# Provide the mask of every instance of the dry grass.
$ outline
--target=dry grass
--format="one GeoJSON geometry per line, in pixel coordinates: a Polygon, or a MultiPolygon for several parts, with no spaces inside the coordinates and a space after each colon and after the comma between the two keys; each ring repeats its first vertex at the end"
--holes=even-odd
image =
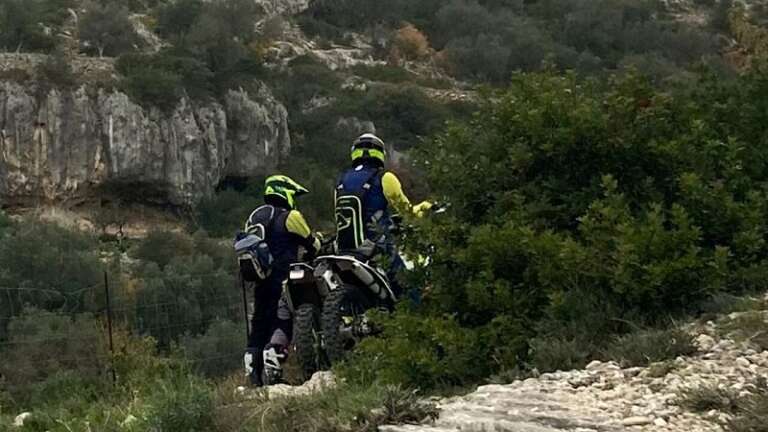
{"type": "Polygon", "coordinates": [[[327,389],[308,395],[288,397],[270,397],[266,392],[250,391],[244,394],[234,391],[243,381],[238,374],[223,381],[217,386],[215,393],[217,404],[216,431],[279,432],[334,432],[338,431],[359,432],[375,432],[381,425],[394,424],[419,423],[436,417],[437,411],[434,405],[420,401],[418,393],[395,386],[373,386],[363,387],[344,385],[331,389],[327,389]]]}
{"type": "Polygon", "coordinates": [[[686,356],[695,353],[697,349],[692,335],[678,328],[656,330],[643,330],[625,335],[617,338],[602,351],[602,358],[618,362],[622,367],[645,366],[655,362],[660,362],[677,358],[679,356],[686,356]]]}
{"type": "Polygon", "coordinates": [[[761,350],[768,350],[768,323],[765,312],[761,311],[751,311],[734,314],[726,320],[720,324],[720,331],[740,342],[746,342],[761,350]]]}
{"type": "Polygon", "coordinates": [[[738,410],[738,394],[733,390],[719,386],[715,384],[707,384],[699,387],[688,389],[682,393],[679,403],[679,405],[691,411],[700,413],[715,410],[728,413],[732,413],[738,410]]]}

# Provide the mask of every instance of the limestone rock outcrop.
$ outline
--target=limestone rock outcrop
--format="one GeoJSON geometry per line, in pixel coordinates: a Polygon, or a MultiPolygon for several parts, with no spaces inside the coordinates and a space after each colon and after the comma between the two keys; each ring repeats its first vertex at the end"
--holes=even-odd
{"type": "Polygon", "coordinates": [[[221,180],[228,176],[251,176],[265,173],[276,166],[290,150],[287,111],[264,86],[250,94],[242,90],[227,92],[219,102],[197,103],[183,98],[171,113],[140,106],[123,93],[85,86],[72,89],[45,88],[35,84],[1,81],[0,86],[0,197],[6,204],[31,200],[63,202],[85,198],[97,187],[112,182],[134,185],[146,185],[164,194],[170,204],[189,205],[212,193],[221,180]]]}

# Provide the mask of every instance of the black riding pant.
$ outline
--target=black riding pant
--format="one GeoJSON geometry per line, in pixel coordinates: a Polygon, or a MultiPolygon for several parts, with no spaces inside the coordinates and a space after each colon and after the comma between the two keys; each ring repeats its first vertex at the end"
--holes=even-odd
{"type": "Polygon", "coordinates": [[[273,334],[279,329],[290,339],[292,335],[292,323],[289,315],[285,313],[286,306],[281,303],[282,287],[289,271],[273,269],[271,275],[263,282],[255,286],[254,303],[254,310],[251,322],[251,330],[247,349],[253,353],[253,361],[252,366],[257,377],[261,375],[263,367],[263,358],[262,353],[265,347],[269,344],[273,334]]]}

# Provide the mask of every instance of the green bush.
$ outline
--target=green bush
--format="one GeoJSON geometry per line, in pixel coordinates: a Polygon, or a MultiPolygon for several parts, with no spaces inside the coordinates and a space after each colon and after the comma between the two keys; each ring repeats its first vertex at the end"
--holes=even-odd
{"type": "Polygon", "coordinates": [[[4,359],[0,367],[0,374],[3,378],[0,390],[9,392],[17,398],[35,403],[62,402],[66,401],[66,395],[57,392],[62,381],[79,380],[83,385],[84,395],[92,386],[92,381],[102,377],[107,365],[107,353],[100,325],[91,315],[79,315],[73,318],[69,316],[28,307],[18,316],[10,320],[8,327],[9,336],[2,353],[4,359]]]}
{"type": "Polygon", "coordinates": [[[143,54],[131,54],[122,56],[117,60],[116,68],[123,75],[122,86],[128,95],[139,103],[146,106],[154,106],[167,111],[174,109],[187,90],[192,95],[204,97],[208,94],[210,72],[199,62],[192,58],[175,56],[171,51],[153,55],[143,54]]]}
{"type": "Polygon", "coordinates": [[[193,236],[169,231],[153,231],[134,248],[133,256],[139,260],[134,269],[130,283],[123,283],[114,296],[114,303],[117,307],[120,321],[139,333],[153,336],[161,347],[167,349],[182,336],[188,333],[194,337],[203,333],[217,320],[240,320],[242,308],[239,288],[235,286],[235,261],[230,242],[211,239],[202,230],[193,236]]]}
{"type": "MultiPolygon", "coordinates": [[[[24,221],[19,223],[7,224],[0,229],[0,268],[4,269],[0,274],[0,286],[2,290],[0,305],[0,316],[7,318],[17,315],[25,305],[51,310],[63,309],[67,312],[74,313],[92,310],[97,306],[92,303],[93,299],[90,295],[95,287],[101,285],[103,278],[103,266],[99,259],[97,243],[94,238],[82,233],[68,230],[51,224],[29,221],[24,221]]],[[[0,324],[0,339],[4,338],[6,322],[0,324]]]]}
{"type": "Polygon", "coordinates": [[[85,44],[91,52],[97,53],[100,57],[104,55],[116,56],[133,49],[141,44],[141,40],[136,31],[130,19],[130,11],[121,2],[113,1],[100,2],[93,2],[89,4],[84,14],[79,18],[78,25],[79,37],[85,44]]]}
{"type": "Polygon", "coordinates": [[[542,372],[566,371],[583,368],[588,362],[589,357],[594,351],[594,347],[585,344],[581,341],[575,340],[569,340],[554,336],[556,337],[545,337],[532,339],[530,343],[530,366],[542,372]]]}
{"type": "Polygon", "coordinates": [[[204,3],[202,0],[175,0],[162,4],[157,13],[158,21],[157,32],[164,37],[175,37],[179,39],[178,43],[183,44],[184,39],[191,30],[203,11],[204,3]]]}
{"type": "Polygon", "coordinates": [[[57,50],[48,56],[45,61],[38,65],[36,71],[38,79],[45,87],[54,86],[65,89],[75,86],[78,82],[78,78],[64,53],[57,50]]]}
{"type": "Polygon", "coordinates": [[[729,415],[722,425],[723,429],[729,432],[747,432],[764,430],[766,420],[768,420],[768,386],[762,377],[749,385],[750,393],[745,396],[731,389],[713,384],[708,384],[685,390],[680,394],[679,404],[690,411],[702,413],[716,410],[729,415]]]}
{"type": "Polygon", "coordinates": [[[183,370],[170,375],[155,383],[150,389],[146,398],[145,416],[142,420],[142,426],[147,430],[169,432],[205,432],[213,430],[215,415],[213,394],[203,380],[183,370]]]}
{"type": "Polygon", "coordinates": [[[253,181],[253,185],[242,192],[232,189],[226,189],[217,193],[212,197],[205,199],[199,203],[196,209],[198,222],[201,227],[213,235],[219,237],[233,238],[236,232],[243,229],[245,221],[253,210],[262,204],[261,191],[256,192],[255,184],[260,186],[262,182],[253,181]]]}
{"type": "Polygon", "coordinates": [[[740,398],[736,400],[737,403],[736,414],[727,421],[724,429],[729,432],[743,432],[758,431],[764,428],[768,417],[768,387],[764,379],[759,379],[755,386],[757,391],[745,398],[740,398]]]}
{"type": "Polygon", "coordinates": [[[135,327],[140,333],[152,335],[162,347],[167,347],[185,333],[200,334],[216,319],[238,319],[241,315],[242,305],[239,292],[235,285],[234,272],[221,268],[215,268],[213,260],[205,255],[194,255],[174,258],[162,271],[153,263],[145,266],[140,275],[139,289],[136,295],[136,306],[135,327]]]}
{"type": "Polygon", "coordinates": [[[424,317],[419,314],[403,310],[398,313],[393,320],[383,320],[382,333],[379,337],[364,339],[356,352],[341,368],[341,375],[354,378],[358,382],[369,384],[376,382],[429,388],[455,386],[474,381],[489,375],[492,366],[487,360],[496,348],[487,340],[482,340],[482,334],[473,330],[461,328],[454,319],[439,317],[424,317]]]}
{"type": "Polygon", "coordinates": [[[55,35],[59,27],[68,16],[67,9],[76,7],[76,1],[72,0],[5,0],[0,5],[0,47],[4,48],[9,51],[38,51],[47,52],[53,49],[56,43],[55,35]],[[46,32],[46,27],[52,28],[51,32],[46,32]]]}
{"type": "Polygon", "coordinates": [[[167,110],[173,109],[184,94],[194,99],[208,99],[216,95],[224,95],[229,88],[249,87],[254,79],[262,76],[259,42],[253,23],[258,19],[258,8],[253,2],[246,0],[228,0],[217,2],[205,2],[183,0],[166,3],[158,9],[159,33],[172,40],[173,45],[155,54],[134,54],[121,56],[116,67],[124,76],[123,85],[128,94],[141,103],[167,110]]]}
{"type": "MultiPolygon", "coordinates": [[[[568,75],[540,74],[516,75],[509,90],[487,95],[487,104],[470,122],[454,124],[416,152],[433,191],[452,205],[448,214],[418,223],[417,235],[409,236],[407,247],[411,254],[432,252],[432,262],[414,280],[428,280],[429,290],[422,306],[425,316],[404,312],[383,323],[386,338],[363,342],[354,363],[372,365],[382,378],[428,387],[469,382],[492,373],[528,365],[551,369],[575,367],[604,354],[628,364],[641,364],[690,353],[691,339],[667,330],[630,334],[634,329],[669,325],[670,318],[698,311],[700,304],[723,292],[738,293],[754,288],[743,281],[765,276],[766,196],[768,158],[762,148],[768,122],[763,107],[768,88],[761,72],[731,82],[706,77],[690,89],[669,93],[657,93],[646,80],[630,75],[612,79],[607,86],[568,75]],[[462,341],[463,351],[440,359],[440,349],[451,350],[449,341],[462,341]]],[[[352,379],[367,380],[366,370],[347,369],[352,379]]]]}
{"type": "MultiPolygon", "coordinates": [[[[306,32],[330,39],[340,39],[348,29],[380,31],[381,26],[391,29],[399,28],[402,22],[412,23],[423,32],[447,62],[443,62],[455,76],[504,85],[514,71],[540,71],[546,62],[562,69],[571,68],[592,72],[616,68],[627,57],[654,59],[650,62],[639,63],[651,73],[665,78],[699,62],[704,55],[717,55],[714,33],[720,28],[706,31],[670,18],[666,6],[654,1],[581,0],[565,2],[551,0],[506,2],[467,0],[409,2],[403,0],[367,1],[313,1],[309,9],[300,17],[299,23],[306,32]]],[[[727,17],[721,10],[729,9],[722,2],[715,7],[712,15],[727,17]]]]}
{"type": "Polygon", "coordinates": [[[682,330],[673,328],[671,329],[639,331],[618,337],[601,352],[604,359],[616,361],[623,367],[646,366],[652,363],[675,359],[680,356],[690,356],[697,351],[692,335],[682,330]]]}
{"type": "Polygon", "coordinates": [[[219,320],[212,323],[205,333],[199,336],[186,335],[180,339],[180,343],[185,355],[192,363],[193,368],[204,375],[210,377],[225,376],[242,367],[242,355],[245,344],[245,337],[242,324],[230,321],[219,320]]]}
{"type": "Polygon", "coordinates": [[[191,238],[184,234],[171,231],[161,230],[157,230],[149,232],[134,251],[134,256],[144,262],[157,264],[160,269],[164,269],[175,257],[187,257],[193,255],[194,251],[194,244],[191,238]]]}

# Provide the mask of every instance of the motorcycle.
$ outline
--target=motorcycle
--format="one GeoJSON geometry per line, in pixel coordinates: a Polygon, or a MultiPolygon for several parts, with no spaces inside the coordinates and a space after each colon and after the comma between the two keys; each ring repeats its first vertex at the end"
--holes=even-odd
{"type": "Polygon", "coordinates": [[[323,302],[320,322],[324,352],[329,362],[333,364],[337,362],[362,339],[373,334],[374,330],[366,316],[367,311],[377,309],[392,312],[398,299],[384,271],[371,262],[362,260],[350,255],[330,255],[317,258],[315,274],[319,277],[318,282],[322,290],[328,293],[323,302]]]}
{"type": "MultiPolygon", "coordinates": [[[[293,312],[294,320],[293,350],[305,378],[311,377],[312,373],[326,368],[339,361],[364,338],[376,333],[365,313],[371,310],[393,311],[398,300],[386,272],[370,258],[381,254],[385,248],[383,236],[380,242],[370,244],[367,252],[351,254],[328,253],[333,249],[333,242],[324,242],[323,253],[310,263],[297,263],[292,265],[286,285],[285,296],[293,312]]],[[[431,214],[445,213],[447,206],[434,206],[431,214]]],[[[404,267],[408,270],[413,269],[415,263],[404,257],[404,267]]],[[[421,263],[429,263],[428,256],[421,263]]]]}
{"type": "MultiPolygon", "coordinates": [[[[365,311],[376,308],[392,311],[397,300],[385,273],[373,264],[348,255],[330,254],[319,256],[310,263],[296,263],[291,265],[288,279],[285,284],[284,297],[293,315],[294,320],[292,350],[300,367],[304,379],[308,379],[316,371],[325,369],[342,358],[345,352],[351,349],[363,338],[374,333],[365,315],[365,311]]],[[[326,253],[330,247],[324,247],[326,253]]]]}

